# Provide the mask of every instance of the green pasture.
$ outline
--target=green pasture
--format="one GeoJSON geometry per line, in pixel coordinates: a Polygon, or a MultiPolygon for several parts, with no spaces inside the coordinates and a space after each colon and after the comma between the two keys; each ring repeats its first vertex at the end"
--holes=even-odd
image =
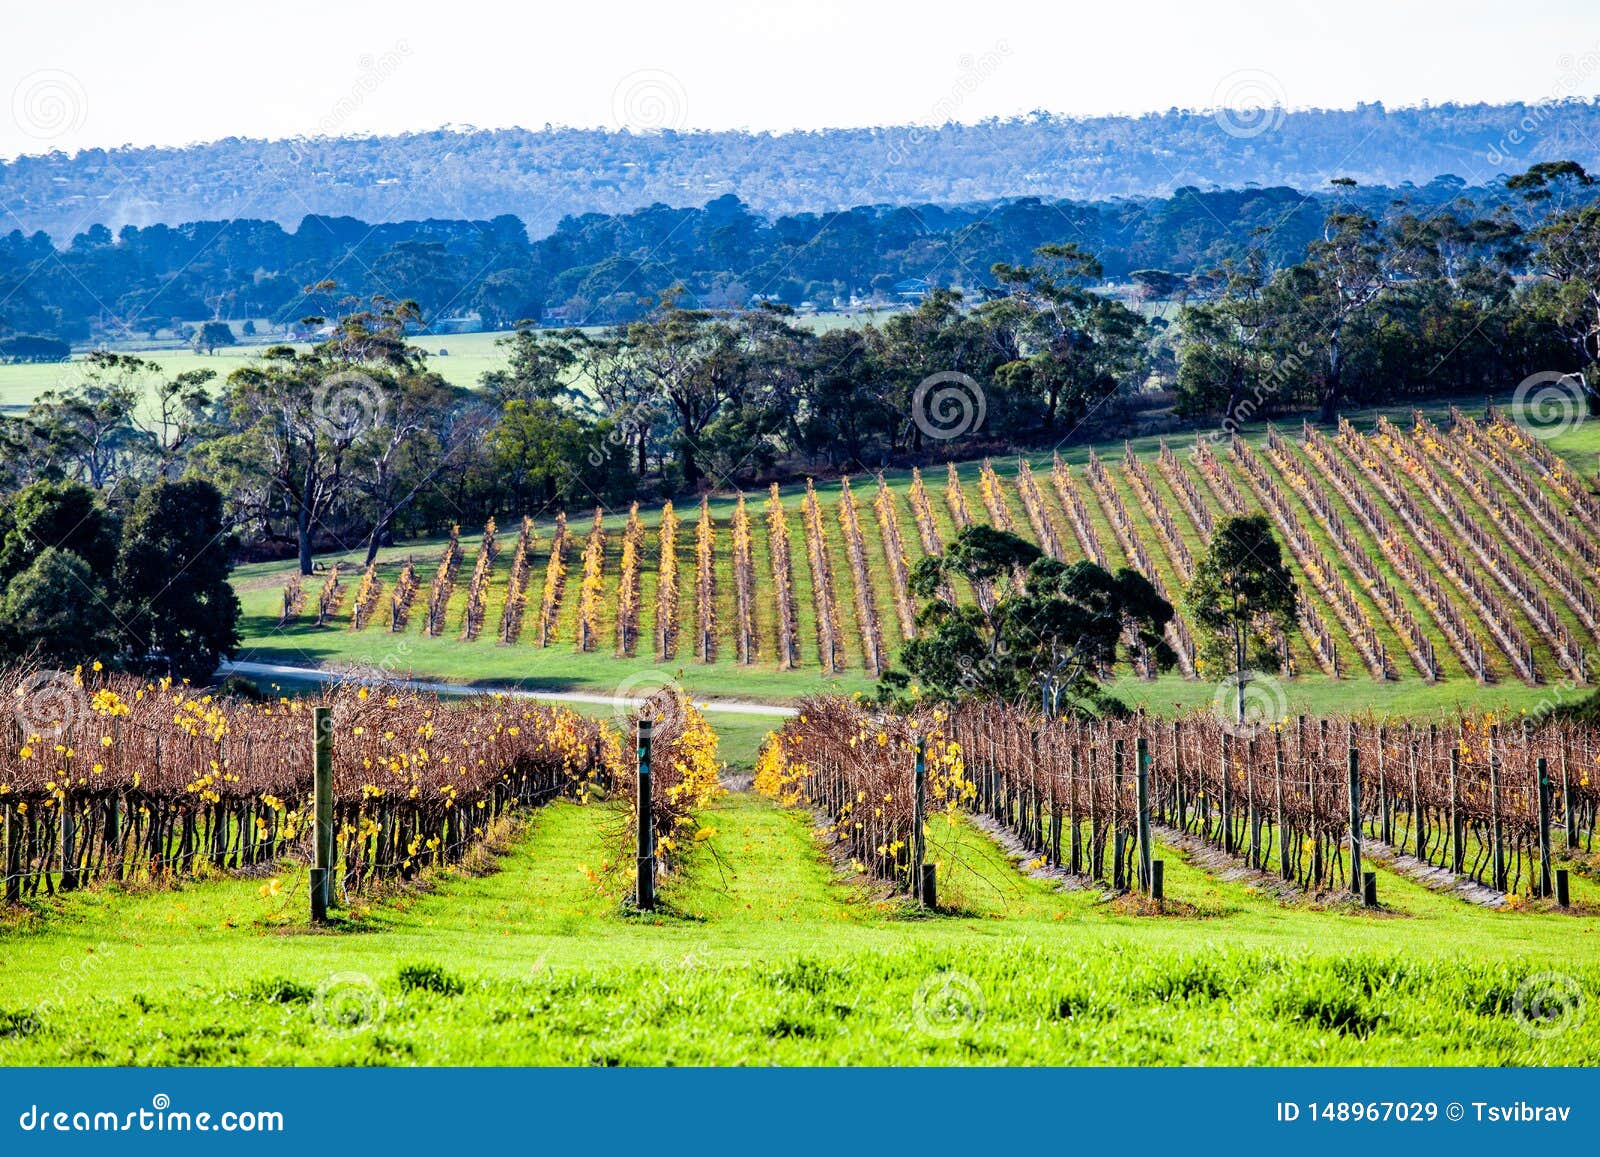
{"type": "Polygon", "coordinates": [[[39,904],[0,927],[0,1063],[37,1065],[440,1064],[1586,1064],[1600,1054],[1600,1021],[1529,1026],[1516,1009],[1553,982],[1600,992],[1599,921],[1551,912],[1483,910],[1380,870],[1381,912],[1287,904],[1200,870],[1166,847],[1168,912],[1161,914],[1022,874],[987,837],[962,822],[936,821],[929,849],[940,865],[944,913],[917,914],[835,869],[806,817],[744,792],[727,795],[702,821],[716,833],[664,886],[665,911],[643,919],[625,909],[626,814],[614,804],[554,804],[531,814],[489,874],[442,873],[423,888],[345,910],[327,931],[306,925],[304,868],[282,864],[271,877],[209,880],[166,891],[104,889],[39,904]]]}

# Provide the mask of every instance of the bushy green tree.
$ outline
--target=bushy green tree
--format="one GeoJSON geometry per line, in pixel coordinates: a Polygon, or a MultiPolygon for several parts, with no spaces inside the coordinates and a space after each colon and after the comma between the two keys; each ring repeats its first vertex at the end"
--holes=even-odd
{"type": "Polygon", "coordinates": [[[12,578],[5,589],[1,634],[10,657],[51,666],[69,666],[111,657],[116,647],[117,625],[104,585],[81,556],[65,549],[50,547],[39,553],[23,571],[12,578]]]}
{"type": "Polygon", "coordinates": [[[220,659],[234,655],[239,645],[238,624],[241,606],[228,580],[231,539],[226,526],[221,495],[207,480],[188,479],[176,482],[158,482],[140,493],[126,521],[114,579],[125,657],[132,666],[199,681],[210,679],[220,659]]]}
{"type": "Polygon", "coordinates": [[[1201,663],[1227,672],[1236,684],[1238,717],[1243,720],[1245,691],[1252,671],[1276,672],[1282,660],[1273,642],[1275,634],[1288,630],[1293,624],[1297,602],[1296,582],[1285,561],[1268,517],[1261,514],[1228,517],[1220,522],[1195,570],[1185,595],[1185,605],[1198,631],[1201,663]]]}
{"type": "Polygon", "coordinates": [[[4,586],[33,563],[44,551],[54,548],[80,557],[93,575],[109,575],[117,551],[117,526],[92,488],[77,482],[42,482],[28,485],[10,501],[0,506],[0,586],[4,586]]]}
{"type": "MultiPolygon", "coordinates": [[[[1169,668],[1175,659],[1162,635],[1173,609],[1143,576],[1125,567],[1114,575],[1086,560],[1067,567],[1042,555],[1037,547],[1013,534],[980,524],[961,531],[943,555],[922,558],[912,572],[911,590],[926,603],[918,613],[918,636],[903,647],[900,662],[928,693],[943,699],[974,698],[1040,704],[1051,714],[1116,712],[1122,708],[1098,683],[1099,675],[1114,664],[1125,641],[1145,647],[1159,669],[1169,668]],[[943,597],[956,576],[984,586],[992,595],[978,604],[956,604],[943,597]]],[[[900,698],[908,680],[893,671],[883,679],[880,696],[886,703],[900,698]]]]}

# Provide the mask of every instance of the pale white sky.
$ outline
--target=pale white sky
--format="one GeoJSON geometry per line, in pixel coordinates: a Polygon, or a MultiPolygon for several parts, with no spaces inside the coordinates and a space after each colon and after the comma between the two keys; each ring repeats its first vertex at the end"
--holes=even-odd
{"type": "Polygon", "coordinates": [[[538,128],[544,125],[780,129],[981,119],[1040,109],[1076,115],[1281,102],[1285,107],[1348,107],[1359,101],[1530,100],[1600,93],[1600,6],[1593,0],[1422,3],[1414,0],[1138,0],[1126,4],[1061,0],[724,0],[590,1],[382,0],[284,0],[263,4],[186,0],[8,0],[0,23],[0,156],[129,144],[188,144],[232,135],[266,137],[430,129],[444,124],[538,128]]]}

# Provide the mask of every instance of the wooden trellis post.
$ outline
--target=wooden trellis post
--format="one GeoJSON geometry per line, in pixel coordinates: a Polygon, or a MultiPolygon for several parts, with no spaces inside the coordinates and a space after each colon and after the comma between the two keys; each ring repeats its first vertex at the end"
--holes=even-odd
{"type": "Polygon", "coordinates": [[[1498,734],[1498,725],[1491,725],[1489,762],[1492,833],[1493,888],[1502,892],[1506,890],[1507,874],[1504,853],[1500,790],[1500,773],[1498,734]]]}
{"type": "Polygon", "coordinates": [[[1537,782],[1538,804],[1540,873],[1539,896],[1547,898],[1553,893],[1552,862],[1552,847],[1550,825],[1550,784],[1546,757],[1540,756],[1537,761],[1537,782]]]}
{"type": "Polygon", "coordinates": [[[1465,859],[1464,836],[1459,807],[1459,776],[1461,757],[1460,744],[1457,742],[1452,745],[1450,753],[1450,771],[1449,775],[1451,859],[1452,871],[1459,875],[1464,871],[1465,859]]]}
{"type": "Polygon", "coordinates": [[[1112,744],[1113,778],[1111,831],[1113,858],[1113,888],[1119,892],[1126,889],[1124,822],[1122,811],[1123,757],[1124,752],[1123,741],[1120,737],[1115,737],[1112,744]]]}
{"type": "Polygon", "coordinates": [[[333,729],[331,708],[317,705],[313,710],[314,738],[314,793],[313,797],[314,855],[311,873],[311,920],[317,923],[325,922],[333,899],[334,856],[333,775],[333,729]]]}
{"type": "Polygon", "coordinates": [[[1347,732],[1348,744],[1347,767],[1348,774],[1350,870],[1350,891],[1359,898],[1365,898],[1364,885],[1361,868],[1361,795],[1359,773],[1359,756],[1354,725],[1350,724],[1347,732]]]}
{"type": "Polygon", "coordinates": [[[1138,808],[1137,831],[1139,862],[1139,885],[1148,894],[1153,894],[1152,855],[1152,842],[1149,803],[1149,786],[1148,781],[1149,759],[1148,742],[1142,735],[1137,738],[1136,750],[1137,804],[1138,808]]]}
{"type": "Polygon", "coordinates": [[[75,889],[78,884],[76,865],[77,856],[76,841],[76,817],[73,811],[70,797],[63,791],[61,801],[61,810],[59,823],[61,851],[61,870],[60,887],[63,892],[75,889]]]}
{"type": "Polygon", "coordinates": [[[925,908],[931,909],[937,907],[936,865],[926,861],[926,738],[919,735],[917,742],[914,770],[912,853],[913,894],[925,908]]]}
{"type": "Polygon", "coordinates": [[[21,872],[20,849],[23,826],[14,804],[8,804],[5,808],[5,841],[6,845],[5,866],[5,901],[9,904],[16,904],[20,902],[21,894],[21,872]]]}
{"type": "Polygon", "coordinates": [[[637,804],[637,873],[636,896],[637,907],[642,911],[651,911],[655,905],[655,865],[652,779],[651,766],[653,735],[653,721],[642,714],[638,721],[637,736],[638,747],[637,804]]]}

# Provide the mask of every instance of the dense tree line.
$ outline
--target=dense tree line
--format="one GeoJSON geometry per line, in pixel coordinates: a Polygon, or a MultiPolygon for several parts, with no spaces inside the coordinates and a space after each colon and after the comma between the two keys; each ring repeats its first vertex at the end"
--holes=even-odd
{"type": "Polygon", "coordinates": [[[86,229],[59,247],[43,232],[0,235],[0,359],[60,359],[60,341],[143,338],[171,328],[192,332],[196,347],[206,351],[252,336],[262,318],[276,331],[333,309],[326,295],[306,289],[334,276],[345,293],[414,301],[423,325],[474,312],[491,328],[507,328],[524,319],[599,325],[638,319],[675,286],[699,309],[735,309],[766,300],[831,309],[837,300],[901,300],[905,280],[963,289],[971,297],[998,291],[995,263],[1024,263],[1042,245],[1069,240],[1096,256],[1104,279],[1139,282],[1141,295],[1167,297],[1183,288],[1154,274],[1197,274],[1253,253],[1273,270],[1299,262],[1319,239],[1331,205],[1381,217],[1399,200],[1421,220],[1445,210],[1485,217],[1519,201],[1503,182],[1469,190],[1459,178],[1439,177],[1421,186],[1302,193],[1284,186],[1207,191],[1188,185],[1165,197],[1086,202],[1024,198],[966,205],[877,205],[765,218],[730,193],[692,210],[659,204],[617,215],[590,213],[564,218],[551,234],[533,242],[517,217],[371,224],[354,218],[307,216],[292,233],[273,221],[249,219],[86,229]]]}
{"type": "MultiPolygon", "coordinates": [[[[1302,259],[1274,266],[1263,243],[1198,273],[1143,269],[1140,281],[1184,302],[1171,322],[1098,291],[1106,271],[1096,256],[1070,239],[1039,244],[1023,263],[993,262],[982,294],[940,289],[879,324],[818,330],[801,324],[781,301],[735,310],[704,309],[684,286],[669,287],[641,316],[601,329],[520,328],[506,337],[507,363],[469,391],[448,384],[407,337],[422,317],[415,301],[353,296],[326,282],[307,289],[335,317],[329,337],[308,349],[281,344],[219,381],[207,370],[170,377],[134,355],[92,354],[72,387],[44,394],[23,416],[0,422],[0,484],[8,494],[63,486],[133,520],[146,494],[202,477],[224,495],[219,514],[189,521],[235,535],[249,555],[297,555],[306,574],[321,547],[364,548],[368,560],[388,541],[508,514],[539,513],[793,477],[1125,434],[1170,410],[1202,426],[1408,399],[1511,384],[1536,371],[1573,372],[1592,398],[1600,373],[1600,215],[1586,170],[1563,161],[1536,167],[1506,183],[1513,200],[1491,207],[1455,201],[1421,214],[1407,201],[1374,206],[1352,185],[1339,184],[1302,259]],[[969,391],[954,441],[928,385],[953,378],[969,391]]],[[[120,558],[74,549],[81,562],[32,556],[1,573],[23,610],[48,603],[39,592],[154,564],[124,545],[120,558]]],[[[182,652],[151,623],[145,659],[182,652]]],[[[135,605],[118,619],[140,623],[135,605]]]]}
{"type": "Polygon", "coordinates": [[[620,215],[653,203],[693,206],[735,190],[763,216],[835,210],[867,201],[969,203],[1010,196],[1068,199],[1163,196],[1178,186],[1282,185],[1317,189],[1329,173],[1347,172],[1366,184],[1396,186],[1455,171],[1480,184],[1540,161],[1570,156],[1593,168],[1600,131],[1600,106],[1577,98],[1533,104],[1452,104],[1392,109],[1375,102],[1347,110],[1267,111],[1243,133],[1230,133],[1211,112],[1175,109],[1139,116],[1069,117],[1038,113],[969,125],[883,126],[774,134],[737,131],[633,133],[546,126],[541,130],[434,131],[393,136],[266,141],[236,138],[185,148],[124,147],[20,158],[0,166],[0,196],[18,219],[63,240],[80,227],[90,205],[109,227],[261,216],[288,226],[310,205],[327,214],[388,224],[399,207],[425,217],[460,215],[485,220],[516,213],[537,236],[568,216],[592,212],[620,215]]]}
{"type": "MultiPolygon", "coordinates": [[[[1200,279],[1201,291],[1180,312],[1172,339],[1176,365],[1176,409],[1186,417],[1222,416],[1229,424],[1311,407],[1327,423],[1343,408],[1410,397],[1494,390],[1537,372],[1579,372],[1592,404],[1600,320],[1600,213],[1592,202],[1593,178],[1575,162],[1540,164],[1504,183],[1520,200],[1485,211],[1462,200],[1425,212],[1399,201],[1378,212],[1360,198],[1337,196],[1303,260],[1275,268],[1255,246],[1200,279]]],[[[1338,179],[1340,193],[1355,193],[1349,179],[1338,179]]]]}

